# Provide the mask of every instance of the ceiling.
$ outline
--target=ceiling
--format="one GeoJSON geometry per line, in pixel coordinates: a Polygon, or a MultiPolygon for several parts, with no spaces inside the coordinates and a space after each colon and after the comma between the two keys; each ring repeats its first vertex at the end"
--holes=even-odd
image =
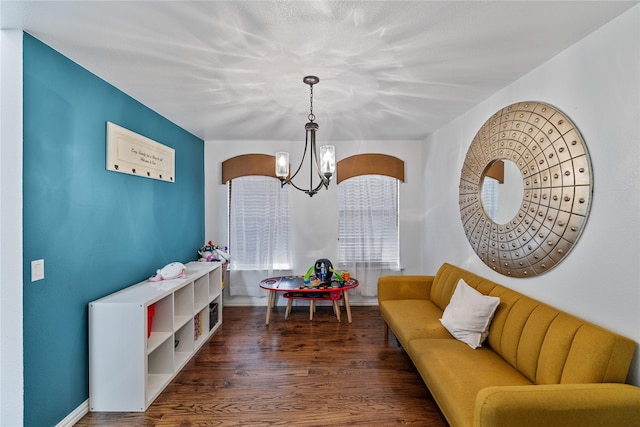
{"type": "Polygon", "coordinates": [[[314,114],[319,125],[318,140],[419,140],[541,64],[634,5],[638,1],[422,1],[399,2],[383,1],[116,1],[0,1],[0,23],[3,28],[21,28],[157,112],[204,140],[302,140],[309,110],[309,88],[301,79],[306,75],[317,75],[321,80],[314,88],[314,114]]]}

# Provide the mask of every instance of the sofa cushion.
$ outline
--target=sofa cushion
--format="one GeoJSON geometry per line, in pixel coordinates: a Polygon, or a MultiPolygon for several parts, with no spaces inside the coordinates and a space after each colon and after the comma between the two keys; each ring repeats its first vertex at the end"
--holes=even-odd
{"type": "Polygon", "coordinates": [[[448,304],[460,278],[463,278],[468,285],[485,295],[499,296],[499,292],[501,292],[502,286],[496,283],[470,272],[445,262],[438,270],[433,281],[430,291],[430,300],[434,302],[437,306],[444,310],[448,304]]]}
{"type": "Polygon", "coordinates": [[[451,425],[462,426],[471,426],[473,422],[475,398],[480,389],[490,386],[521,385],[532,385],[529,380],[489,348],[485,347],[474,350],[464,343],[453,339],[415,339],[405,348],[443,413],[451,425]]]}
{"type": "Polygon", "coordinates": [[[474,426],[535,427],[543,427],[628,426],[637,427],[640,419],[640,388],[627,384],[603,383],[601,384],[577,384],[487,387],[479,391],[475,405],[474,426]]]}
{"type": "Polygon", "coordinates": [[[442,315],[442,311],[428,300],[408,299],[406,300],[389,300],[380,302],[379,306],[382,317],[391,329],[400,343],[405,347],[413,338],[446,338],[451,339],[450,335],[440,322],[439,319],[442,315]]]}
{"type": "Polygon", "coordinates": [[[486,296],[472,288],[462,279],[460,279],[449,303],[445,309],[441,319],[443,326],[457,339],[467,344],[474,349],[480,347],[488,334],[489,324],[500,301],[498,297],[486,296]]]}

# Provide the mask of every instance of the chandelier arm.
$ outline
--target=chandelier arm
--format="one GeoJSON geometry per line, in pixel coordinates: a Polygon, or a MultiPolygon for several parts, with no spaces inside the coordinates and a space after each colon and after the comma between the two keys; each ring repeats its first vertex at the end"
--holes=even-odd
{"type": "Polygon", "coordinates": [[[316,187],[312,190],[314,193],[314,194],[318,192],[323,186],[326,187],[327,187],[327,184],[323,181],[325,180],[321,180],[316,187]]]}
{"type": "Polygon", "coordinates": [[[303,192],[309,195],[310,196],[312,196],[318,192],[322,187],[324,184],[324,187],[328,188],[328,184],[323,181],[322,181],[313,189],[305,189],[298,186],[290,179],[288,180],[283,180],[281,186],[283,186],[287,184],[292,186],[298,190],[303,192]]]}
{"type": "Polygon", "coordinates": [[[310,196],[312,196],[318,193],[320,189],[324,186],[326,188],[329,186],[323,181],[321,181],[315,188],[311,189],[304,189],[297,186],[292,182],[289,182],[290,186],[291,185],[298,190],[301,191],[310,196]]]}
{"type": "MultiPolygon", "coordinates": [[[[284,181],[293,185],[292,181],[301,169],[304,162],[304,160],[306,156],[308,145],[308,137],[306,134],[305,139],[305,143],[303,155],[300,163],[297,169],[293,175],[291,175],[289,179],[288,179],[284,181]]],[[[300,189],[300,188],[294,185],[294,187],[300,189]]]]}
{"type": "Polygon", "coordinates": [[[319,188],[317,188],[313,190],[309,190],[301,188],[296,185],[291,181],[286,182],[298,190],[303,192],[312,196],[313,194],[317,193],[317,192],[319,188]]]}
{"type": "Polygon", "coordinates": [[[312,165],[310,165],[310,181],[309,188],[312,188],[313,184],[313,168],[315,167],[316,174],[317,174],[321,181],[318,185],[313,191],[316,192],[323,186],[326,188],[328,188],[330,181],[330,177],[325,176],[321,171],[319,164],[320,160],[318,156],[316,140],[315,135],[315,130],[311,130],[311,152],[310,156],[312,165]]]}
{"type": "Polygon", "coordinates": [[[323,176],[320,169],[319,165],[319,161],[316,142],[315,133],[315,131],[312,131],[311,138],[311,146],[312,152],[311,152],[313,166],[315,166],[316,173],[322,178],[323,176]],[[314,162],[313,160],[314,158],[315,160],[314,162]]]}
{"type": "MultiPolygon", "coordinates": [[[[323,185],[327,189],[329,184],[330,179],[323,175],[319,167],[319,161],[315,144],[312,142],[313,151],[311,152],[316,156],[312,156],[312,158],[315,157],[315,161],[312,160],[313,165],[310,165],[310,169],[311,168],[315,167],[316,172],[321,181],[315,189],[314,191],[318,191],[323,185]]],[[[312,186],[312,168],[310,171],[310,189],[312,186]]]]}

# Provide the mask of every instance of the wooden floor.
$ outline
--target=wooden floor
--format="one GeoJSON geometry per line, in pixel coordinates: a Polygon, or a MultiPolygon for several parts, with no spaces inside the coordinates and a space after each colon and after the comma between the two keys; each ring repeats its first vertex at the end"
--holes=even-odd
{"type": "Polygon", "coordinates": [[[391,335],[385,341],[383,331],[383,322],[376,307],[352,307],[353,323],[348,324],[343,312],[343,321],[338,324],[330,306],[319,306],[314,321],[310,321],[307,307],[295,308],[288,320],[284,321],[284,307],[279,307],[272,314],[270,325],[265,326],[265,307],[224,307],[224,323],[156,400],[145,413],[88,413],[75,426],[344,426],[348,425],[373,426],[411,425],[416,426],[448,426],[410,360],[391,335]]]}

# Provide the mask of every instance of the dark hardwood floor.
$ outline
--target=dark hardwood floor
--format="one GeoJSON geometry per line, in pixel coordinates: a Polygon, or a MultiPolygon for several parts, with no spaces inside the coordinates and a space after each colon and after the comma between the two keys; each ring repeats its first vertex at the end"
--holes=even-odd
{"type": "Polygon", "coordinates": [[[376,426],[406,425],[439,427],[447,424],[410,360],[391,335],[385,341],[382,320],[376,307],[352,307],[353,323],[349,324],[343,309],[342,323],[337,322],[330,306],[319,306],[313,321],[309,321],[308,309],[304,307],[295,308],[288,320],[284,321],[284,307],[279,307],[272,314],[270,325],[265,326],[265,307],[224,307],[224,323],[156,400],[145,413],[88,413],[75,426],[343,426],[347,425],[376,426]]]}

